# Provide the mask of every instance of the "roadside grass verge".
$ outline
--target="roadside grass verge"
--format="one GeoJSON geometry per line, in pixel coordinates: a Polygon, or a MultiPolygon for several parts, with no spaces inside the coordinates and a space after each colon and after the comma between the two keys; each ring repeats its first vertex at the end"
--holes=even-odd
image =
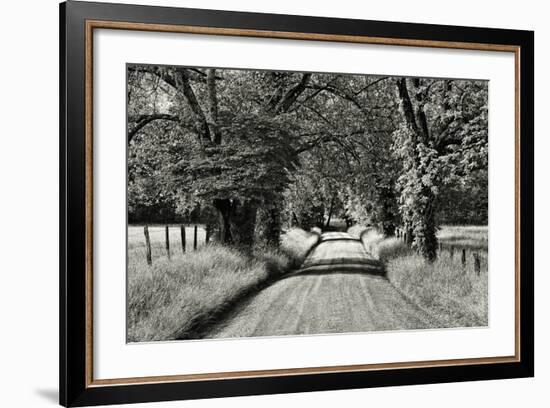
{"type": "Polygon", "coordinates": [[[137,247],[129,250],[128,257],[127,305],[127,338],[128,342],[163,341],[190,338],[195,338],[202,329],[215,321],[223,313],[232,307],[242,298],[256,292],[300,264],[309,250],[308,245],[314,246],[318,239],[315,235],[301,230],[291,230],[284,235],[279,249],[264,249],[250,253],[245,253],[232,248],[216,244],[209,244],[183,254],[173,254],[170,260],[164,255],[154,258],[152,267],[147,265],[144,248],[137,247]]]}
{"type": "Polygon", "coordinates": [[[292,260],[294,267],[299,267],[302,263],[309,252],[320,240],[320,233],[309,232],[299,228],[294,228],[285,232],[281,237],[280,250],[292,260]]]}
{"type": "Polygon", "coordinates": [[[443,248],[434,262],[429,263],[404,244],[404,242],[394,237],[384,238],[383,235],[372,229],[361,235],[366,249],[376,258],[384,262],[388,279],[402,294],[431,314],[439,321],[442,327],[476,327],[488,325],[488,276],[487,253],[487,227],[442,227],[440,231],[443,248]],[[462,265],[461,257],[459,251],[446,249],[446,245],[467,249],[466,265],[462,265]],[[473,251],[479,255],[481,268],[479,277],[474,269],[473,251]]]}
{"type": "Polygon", "coordinates": [[[373,228],[371,227],[366,227],[359,224],[355,224],[353,225],[347,229],[347,233],[357,238],[360,238],[363,233],[371,230],[373,228]]]}

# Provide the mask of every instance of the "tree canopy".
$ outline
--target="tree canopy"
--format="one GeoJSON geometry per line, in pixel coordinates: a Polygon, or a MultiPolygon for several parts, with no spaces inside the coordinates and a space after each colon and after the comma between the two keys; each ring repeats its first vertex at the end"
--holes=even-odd
{"type": "Polygon", "coordinates": [[[196,219],[216,228],[220,239],[229,244],[247,245],[278,242],[278,236],[285,226],[326,227],[332,217],[342,217],[378,227],[389,235],[398,227],[408,229],[413,246],[429,260],[435,256],[437,224],[443,223],[487,223],[488,85],[487,81],[388,77],[383,76],[265,71],[146,65],[129,65],[128,70],[128,186],[129,218],[130,222],[146,222],[196,219]]]}

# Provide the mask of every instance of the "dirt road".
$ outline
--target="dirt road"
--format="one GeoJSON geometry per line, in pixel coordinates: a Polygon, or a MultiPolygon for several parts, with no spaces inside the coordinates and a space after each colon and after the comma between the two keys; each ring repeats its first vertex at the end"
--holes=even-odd
{"type": "Polygon", "coordinates": [[[213,327],[205,337],[214,338],[334,333],[383,330],[416,329],[436,327],[437,323],[433,318],[403,297],[384,276],[380,264],[367,253],[360,241],[345,233],[323,233],[321,241],[308,256],[300,270],[268,287],[243,303],[223,320],[213,327]]]}

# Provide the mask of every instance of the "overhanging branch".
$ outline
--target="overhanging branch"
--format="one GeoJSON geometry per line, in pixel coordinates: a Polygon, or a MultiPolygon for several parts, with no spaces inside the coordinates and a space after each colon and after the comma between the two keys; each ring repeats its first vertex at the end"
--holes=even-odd
{"type": "Polygon", "coordinates": [[[154,114],[150,115],[141,115],[135,119],[135,124],[132,129],[128,129],[128,144],[132,140],[135,135],[144,127],[148,124],[156,120],[161,120],[176,121],[176,122],[180,119],[176,116],[168,114],[154,114]]]}

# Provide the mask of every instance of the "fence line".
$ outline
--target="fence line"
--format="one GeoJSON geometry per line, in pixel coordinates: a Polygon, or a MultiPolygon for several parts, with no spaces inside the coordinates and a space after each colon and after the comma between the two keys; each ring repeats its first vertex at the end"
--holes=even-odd
{"type": "MultiPolygon", "coordinates": [[[[152,252],[151,241],[150,237],[149,226],[145,224],[144,228],[144,232],[146,249],[146,259],[148,265],[152,265],[152,252]]],[[[169,229],[170,229],[169,225],[165,225],[165,238],[164,236],[165,249],[168,260],[172,259],[171,258],[170,246],[169,229]]],[[[185,254],[186,252],[186,228],[185,224],[180,224],[180,230],[182,253],[185,254]]],[[[193,250],[197,250],[198,246],[198,225],[194,224],[193,227],[193,250]]],[[[205,240],[205,244],[208,243],[208,233],[205,240]]]]}
{"type": "MultiPolygon", "coordinates": [[[[440,240],[438,243],[438,256],[441,256],[444,250],[448,250],[450,259],[454,258],[455,249],[457,249],[460,255],[460,261],[464,269],[464,273],[466,273],[467,259],[467,249],[454,245],[445,245],[440,240]]],[[[479,277],[481,273],[481,258],[479,252],[472,252],[473,264],[474,273],[479,277]]],[[[395,236],[409,246],[408,238],[409,238],[407,231],[396,227],[395,236]]]]}

